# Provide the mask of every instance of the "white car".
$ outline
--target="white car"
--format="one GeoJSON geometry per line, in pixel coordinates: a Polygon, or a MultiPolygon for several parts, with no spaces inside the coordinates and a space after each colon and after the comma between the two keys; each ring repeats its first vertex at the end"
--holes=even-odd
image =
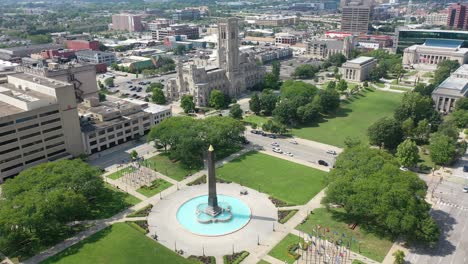
{"type": "Polygon", "coordinates": [[[403,166],[401,166],[400,169],[402,171],[408,171],[409,169],[403,166]]]}
{"type": "Polygon", "coordinates": [[[284,152],[279,148],[274,147],[273,150],[273,152],[282,154],[284,152]]]}
{"type": "Polygon", "coordinates": [[[335,155],[337,154],[336,151],[333,150],[329,150],[325,152],[328,154],[335,155]]]}
{"type": "Polygon", "coordinates": [[[468,186],[464,186],[463,191],[464,193],[468,193],[468,186]]]}
{"type": "Polygon", "coordinates": [[[298,142],[294,140],[289,142],[292,144],[297,145],[298,145],[298,142]]]}
{"type": "Polygon", "coordinates": [[[285,152],[284,154],[288,156],[293,157],[293,154],[290,152],[285,152]]]}
{"type": "Polygon", "coordinates": [[[279,144],[277,142],[274,142],[270,144],[275,147],[279,147],[279,144]]]}

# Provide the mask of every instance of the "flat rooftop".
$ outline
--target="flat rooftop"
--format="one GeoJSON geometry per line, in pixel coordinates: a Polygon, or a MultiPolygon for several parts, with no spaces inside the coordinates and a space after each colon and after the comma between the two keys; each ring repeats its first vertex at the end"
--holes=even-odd
{"type": "Polygon", "coordinates": [[[19,113],[23,112],[25,111],[21,109],[11,105],[4,102],[0,101],[0,118],[3,117],[19,113]]]}
{"type": "Polygon", "coordinates": [[[374,58],[372,57],[361,56],[361,57],[356,58],[347,62],[348,63],[357,64],[361,65],[370,61],[374,60],[374,58]]]}
{"type": "Polygon", "coordinates": [[[465,64],[460,67],[449,77],[438,86],[433,92],[433,94],[437,94],[453,96],[457,97],[466,96],[468,95],[468,65],[465,64]]]}

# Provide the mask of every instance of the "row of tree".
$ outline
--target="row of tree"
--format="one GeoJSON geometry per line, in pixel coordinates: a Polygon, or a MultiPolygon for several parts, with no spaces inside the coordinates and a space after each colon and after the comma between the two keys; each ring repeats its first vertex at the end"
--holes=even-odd
{"type": "Polygon", "coordinates": [[[332,66],[336,68],[341,66],[345,61],[346,63],[346,57],[342,54],[338,53],[332,55],[319,66],[319,65],[306,64],[302,64],[296,67],[292,75],[293,78],[304,79],[309,79],[314,78],[317,73],[322,69],[326,70],[327,69],[332,66]]]}
{"type": "Polygon", "coordinates": [[[223,156],[229,154],[233,149],[237,149],[243,143],[245,139],[243,135],[245,128],[241,121],[228,117],[215,116],[202,119],[196,119],[189,117],[173,117],[162,121],[159,125],[152,128],[148,135],[148,141],[153,141],[157,144],[162,145],[169,154],[170,158],[174,160],[179,160],[185,167],[196,167],[203,164],[203,154],[208,149],[209,145],[213,145],[219,155],[223,156]]]}

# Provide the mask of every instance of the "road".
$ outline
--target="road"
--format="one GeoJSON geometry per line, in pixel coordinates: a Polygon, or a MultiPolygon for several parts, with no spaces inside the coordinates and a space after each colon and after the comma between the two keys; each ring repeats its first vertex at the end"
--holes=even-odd
{"type": "Polygon", "coordinates": [[[433,197],[433,201],[436,201],[431,212],[432,215],[437,222],[441,230],[442,235],[438,243],[434,249],[420,248],[413,249],[406,258],[409,263],[440,264],[457,264],[468,263],[468,236],[466,235],[468,231],[468,193],[462,193],[463,184],[451,182],[446,180],[441,181],[440,184],[438,180],[431,180],[429,176],[421,176],[428,184],[430,193],[434,187],[433,197]]]}
{"type": "Polygon", "coordinates": [[[299,139],[291,138],[278,138],[274,139],[260,135],[252,134],[250,130],[246,132],[245,137],[253,144],[262,147],[266,151],[273,152],[272,150],[273,146],[271,144],[276,141],[279,145],[279,148],[284,152],[289,152],[293,154],[295,158],[306,162],[315,163],[319,160],[323,160],[327,162],[331,167],[335,161],[336,155],[328,154],[325,152],[328,150],[334,150],[339,154],[342,150],[335,147],[313,142],[299,139]],[[297,141],[299,144],[292,144],[291,141],[297,141]]]}

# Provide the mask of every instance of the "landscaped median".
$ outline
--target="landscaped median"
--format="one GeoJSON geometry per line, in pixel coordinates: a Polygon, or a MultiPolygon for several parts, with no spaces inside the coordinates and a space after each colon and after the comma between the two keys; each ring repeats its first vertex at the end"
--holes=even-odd
{"type": "Polygon", "coordinates": [[[237,158],[217,169],[217,177],[222,180],[235,182],[237,183],[270,195],[276,203],[282,203],[281,206],[290,205],[300,205],[305,204],[324,188],[324,182],[325,172],[292,162],[257,152],[249,152],[237,158]]]}
{"type": "Polygon", "coordinates": [[[196,172],[202,168],[193,168],[189,169],[184,167],[179,161],[173,161],[169,158],[168,154],[160,154],[143,161],[142,165],[167,176],[177,181],[182,181],[186,177],[196,172]]]}
{"type": "Polygon", "coordinates": [[[293,234],[288,234],[285,238],[278,243],[268,254],[269,255],[281,261],[283,261],[291,264],[295,262],[301,255],[297,253],[296,252],[296,251],[299,247],[299,245],[304,243],[304,240],[297,236],[293,234]]]}
{"type": "Polygon", "coordinates": [[[153,181],[152,182],[150,186],[143,186],[135,191],[147,197],[151,197],[155,195],[172,186],[172,184],[162,179],[157,179],[153,181]]]}

